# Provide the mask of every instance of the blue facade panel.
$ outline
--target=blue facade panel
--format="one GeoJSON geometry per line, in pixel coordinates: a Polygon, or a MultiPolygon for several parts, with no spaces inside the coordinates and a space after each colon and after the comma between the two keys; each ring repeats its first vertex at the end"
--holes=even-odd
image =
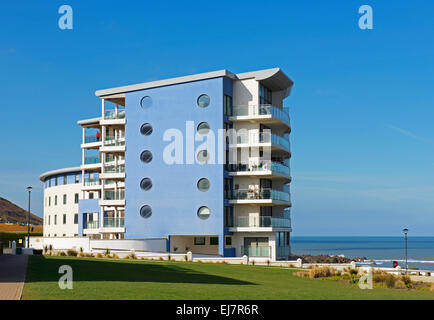
{"type": "Polygon", "coordinates": [[[219,252],[223,255],[223,211],[223,165],[218,163],[218,154],[214,155],[216,164],[201,165],[196,162],[196,150],[205,141],[196,141],[194,145],[193,164],[186,164],[186,121],[194,121],[194,134],[199,123],[207,121],[215,135],[215,150],[217,150],[217,129],[223,129],[223,107],[224,77],[198,81],[126,93],[126,152],[125,156],[126,166],[125,192],[126,198],[125,216],[126,238],[154,237],[158,238],[176,235],[219,235],[219,252]],[[163,135],[167,129],[178,129],[183,135],[183,164],[168,165],[163,159],[163,151],[171,142],[163,142],[163,135]],[[201,94],[208,94],[211,102],[207,108],[198,108],[197,99],[201,94]],[[210,182],[210,189],[206,192],[199,191],[196,184],[200,178],[207,178],[210,182]],[[197,212],[201,206],[207,206],[212,212],[207,220],[198,219],[197,212]],[[149,163],[143,163],[140,159],[140,153],[147,149],[153,153],[153,160],[149,163]],[[144,205],[152,206],[152,215],[147,219],[140,217],[140,208],[144,205]],[[153,128],[152,134],[146,137],[139,132],[143,123],[150,123],[153,128]],[[152,179],[152,188],[146,192],[140,188],[140,181],[146,177],[152,179]],[[152,106],[142,109],[140,102],[145,95],[152,98],[152,106]]]}
{"type": "Polygon", "coordinates": [[[98,213],[98,215],[100,211],[99,200],[101,199],[83,199],[79,200],[78,224],[78,228],[79,236],[83,236],[84,220],[88,212],[89,213],[98,213]]]}

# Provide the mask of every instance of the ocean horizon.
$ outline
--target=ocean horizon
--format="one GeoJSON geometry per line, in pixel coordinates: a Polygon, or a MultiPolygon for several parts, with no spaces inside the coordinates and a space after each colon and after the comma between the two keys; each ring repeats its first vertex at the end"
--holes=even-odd
{"type": "MultiPolygon", "coordinates": [[[[291,239],[291,246],[292,254],[297,255],[315,255],[324,254],[333,256],[342,255],[349,258],[365,257],[369,260],[366,264],[384,267],[392,267],[392,261],[397,261],[401,267],[405,266],[405,246],[404,237],[394,236],[293,236],[291,239]]],[[[420,236],[412,236],[408,238],[408,266],[412,268],[425,269],[434,270],[434,237],[420,236]]]]}

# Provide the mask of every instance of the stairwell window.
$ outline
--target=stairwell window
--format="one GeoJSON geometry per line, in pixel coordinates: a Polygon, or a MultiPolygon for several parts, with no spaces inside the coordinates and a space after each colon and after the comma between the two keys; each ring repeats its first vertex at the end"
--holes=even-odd
{"type": "Polygon", "coordinates": [[[224,115],[227,116],[232,116],[232,97],[228,95],[224,95],[224,115]]]}
{"type": "Polygon", "coordinates": [[[272,94],[271,90],[260,84],[259,91],[259,103],[262,105],[271,105],[272,103],[272,94]]]}

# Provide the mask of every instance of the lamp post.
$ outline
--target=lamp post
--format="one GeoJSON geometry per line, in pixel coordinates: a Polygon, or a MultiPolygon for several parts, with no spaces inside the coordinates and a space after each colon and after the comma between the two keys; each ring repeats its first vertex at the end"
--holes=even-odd
{"type": "Polygon", "coordinates": [[[405,228],[403,230],[405,237],[405,253],[406,269],[406,274],[408,273],[407,252],[407,236],[408,230],[409,229],[405,228]]]}
{"type": "Polygon", "coordinates": [[[29,186],[27,187],[28,195],[28,213],[27,230],[27,248],[29,248],[29,244],[30,230],[30,199],[32,188],[33,187],[29,186]]]}

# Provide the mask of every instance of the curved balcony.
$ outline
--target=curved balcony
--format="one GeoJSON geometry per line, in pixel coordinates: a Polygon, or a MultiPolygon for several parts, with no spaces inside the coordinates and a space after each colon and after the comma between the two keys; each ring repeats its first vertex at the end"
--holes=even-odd
{"type": "Polygon", "coordinates": [[[288,192],[265,188],[261,189],[238,189],[232,190],[229,196],[229,202],[233,204],[276,204],[291,205],[290,198],[290,193],[288,192]]]}
{"type": "Polygon", "coordinates": [[[258,120],[264,123],[275,122],[279,122],[284,124],[290,128],[290,122],[289,111],[288,113],[289,108],[279,108],[275,106],[271,105],[262,104],[260,105],[254,105],[234,106],[232,111],[233,113],[229,119],[234,122],[234,121],[251,120],[258,120]]]}
{"type": "Polygon", "coordinates": [[[284,164],[276,161],[260,161],[259,163],[237,164],[227,165],[226,168],[230,175],[235,176],[267,176],[265,175],[274,176],[282,176],[286,177],[290,179],[290,168],[284,164]]]}
{"type": "Polygon", "coordinates": [[[262,232],[260,231],[269,232],[274,231],[278,229],[285,229],[285,231],[291,231],[291,220],[287,218],[279,218],[268,216],[241,216],[236,218],[233,226],[229,228],[229,231],[234,232],[262,232]]]}
{"type": "Polygon", "coordinates": [[[290,144],[288,135],[280,136],[276,134],[268,132],[259,132],[261,133],[255,132],[252,133],[248,132],[237,132],[235,144],[230,142],[229,147],[242,147],[255,146],[257,147],[269,145],[269,146],[278,148],[283,149],[288,152],[290,152],[290,144]]]}

